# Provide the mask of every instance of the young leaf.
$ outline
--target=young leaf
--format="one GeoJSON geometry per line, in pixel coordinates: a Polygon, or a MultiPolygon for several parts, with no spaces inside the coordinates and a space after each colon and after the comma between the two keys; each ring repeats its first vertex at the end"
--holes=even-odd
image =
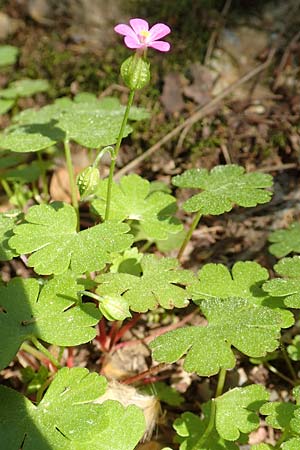
{"type": "Polygon", "coordinates": [[[180,450],[238,450],[239,448],[234,442],[225,442],[218,434],[214,427],[205,440],[203,436],[208,424],[208,418],[210,414],[211,403],[204,404],[202,408],[206,416],[204,420],[190,412],[183,413],[180,418],[175,420],[174,427],[177,433],[176,441],[180,443],[180,450]]]}
{"type": "MultiPolygon", "coordinates": [[[[177,233],[182,229],[182,225],[178,219],[174,217],[177,209],[176,200],[173,196],[160,191],[150,193],[151,184],[146,180],[136,174],[132,174],[121,178],[120,185],[113,184],[110,208],[110,218],[117,221],[132,220],[136,220],[140,222],[140,226],[147,237],[155,239],[166,239],[170,233],[177,233]]],[[[96,212],[103,217],[105,213],[106,205],[107,179],[100,181],[96,194],[97,198],[91,203],[96,212]]]]}
{"type": "Polygon", "coordinates": [[[172,181],[174,185],[183,188],[192,188],[201,189],[202,192],[192,197],[183,204],[184,211],[193,212],[200,211],[205,215],[211,214],[218,215],[231,210],[234,204],[245,207],[252,207],[269,201],[272,195],[272,193],[264,189],[272,186],[272,176],[260,173],[245,173],[244,168],[236,165],[229,165],[225,166],[217,166],[209,172],[205,169],[192,169],[188,170],[181,175],[175,176],[172,181]]]}
{"type": "Polygon", "coordinates": [[[277,258],[281,258],[287,255],[292,252],[300,253],[300,224],[296,222],[291,224],[287,229],[283,230],[278,230],[270,234],[268,241],[272,243],[269,248],[270,253],[277,257],[277,258]]]}
{"type": "Polygon", "coordinates": [[[30,97],[37,93],[44,92],[49,90],[50,86],[47,80],[38,79],[34,80],[28,79],[21,80],[15,81],[9,84],[8,88],[0,90],[0,98],[13,99],[19,97],[30,97]]]}
{"type": "Polygon", "coordinates": [[[19,54],[19,49],[16,47],[9,45],[1,45],[0,48],[0,67],[2,67],[14,64],[16,62],[18,54],[19,54]]]}
{"type": "Polygon", "coordinates": [[[100,314],[94,303],[86,303],[82,304],[78,302],[77,293],[80,289],[72,275],[68,273],[49,281],[42,289],[39,296],[39,282],[35,279],[27,279],[15,278],[9,282],[7,286],[0,285],[0,339],[3,344],[0,349],[0,368],[5,368],[14,357],[23,342],[33,336],[52,344],[66,346],[73,346],[90,341],[95,337],[96,332],[93,326],[100,320],[100,314]]]}
{"type": "Polygon", "coordinates": [[[111,260],[110,253],[127,249],[132,244],[132,236],[124,234],[130,229],[126,224],[104,223],[78,233],[76,232],[77,220],[76,213],[73,207],[61,202],[54,202],[49,205],[40,205],[31,207],[25,217],[26,223],[18,225],[14,228],[14,236],[9,240],[9,244],[21,254],[33,253],[28,260],[28,265],[33,267],[36,272],[43,275],[60,274],[66,271],[70,266],[73,271],[79,274],[88,271],[100,270],[111,260]]]}
{"type": "Polygon", "coordinates": [[[278,340],[280,333],[281,316],[275,311],[269,308],[253,304],[245,299],[235,298],[217,299],[204,300],[201,304],[201,309],[208,320],[208,326],[194,326],[181,328],[165,334],[152,341],[150,345],[153,351],[153,358],[160,362],[175,362],[187,353],[183,368],[189,372],[195,372],[202,376],[210,376],[218,373],[221,368],[230,369],[235,366],[235,360],[231,345],[248,356],[259,357],[278,348],[278,340]]]}
{"type": "Polygon", "coordinates": [[[174,307],[182,308],[187,306],[189,296],[184,287],[190,284],[193,280],[193,274],[187,270],[179,270],[179,265],[177,260],[172,258],[165,258],[159,259],[153,255],[145,255],[140,262],[142,269],[142,276],[140,277],[125,273],[109,273],[101,275],[95,278],[99,285],[96,291],[101,296],[110,294],[121,295],[126,300],[133,311],[142,312],[154,309],[159,305],[166,309],[170,309],[174,307]]]}
{"type": "Polygon", "coordinates": [[[262,404],[269,399],[269,395],[263,386],[259,385],[251,385],[243,388],[236,388],[229,391],[215,399],[216,405],[216,428],[220,436],[225,440],[234,441],[239,439],[241,433],[248,434],[258,428],[259,424],[259,418],[257,413],[262,404]]]}
{"type": "Polygon", "coordinates": [[[292,258],[285,258],[279,261],[274,267],[277,273],[286,278],[283,279],[274,279],[267,282],[263,285],[263,290],[267,292],[270,295],[276,297],[282,297],[284,303],[287,307],[294,308],[300,308],[300,256],[295,256],[292,258]]]}
{"type": "Polygon", "coordinates": [[[12,259],[19,254],[8,245],[8,241],[13,235],[13,229],[19,217],[18,211],[14,210],[4,213],[0,213],[0,261],[7,261],[12,259]]]}
{"type": "Polygon", "coordinates": [[[144,432],[144,421],[143,414],[136,406],[131,406],[125,409],[118,402],[108,401],[101,404],[92,403],[106,391],[106,380],[95,373],[90,373],[84,368],[75,368],[71,369],[63,368],[56,375],[41,402],[36,406],[21,394],[11,389],[0,386],[0,403],[5,406],[0,412],[0,438],[3,449],[10,450],[21,448],[25,450],[80,450],[84,449],[107,450],[133,450],[144,432]]]}
{"type": "Polygon", "coordinates": [[[262,289],[262,285],[269,277],[268,271],[255,262],[247,261],[245,262],[238,262],[233,265],[231,273],[227,267],[221,264],[207,264],[198,272],[199,281],[194,283],[190,289],[192,298],[195,303],[201,305],[201,300],[206,299],[236,297],[247,299],[252,303],[258,305],[267,306],[279,312],[282,317],[282,327],[287,328],[293,325],[294,321],[294,316],[290,311],[283,309],[285,306],[281,298],[273,298],[267,295],[262,289]]]}

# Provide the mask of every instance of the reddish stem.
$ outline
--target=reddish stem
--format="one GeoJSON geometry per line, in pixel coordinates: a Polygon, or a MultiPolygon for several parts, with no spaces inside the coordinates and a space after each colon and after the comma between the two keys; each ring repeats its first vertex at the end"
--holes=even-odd
{"type": "MultiPolygon", "coordinates": [[[[163,370],[169,367],[169,364],[161,363],[149,369],[131,377],[126,379],[121,382],[124,384],[131,384],[136,382],[149,376],[150,375],[154,375],[162,370],[163,370]]],[[[156,377],[152,377],[152,379],[154,378],[156,377]]]]}
{"type": "Polygon", "coordinates": [[[134,327],[141,317],[141,313],[135,313],[133,317],[123,326],[122,326],[116,334],[112,342],[111,348],[114,347],[117,342],[123,337],[125,333],[134,327]]]}
{"type": "Polygon", "coordinates": [[[72,368],[74,365],[74,348],[72,347],[70,347],[67,349],[68,353],[67,362],[66,364],[68,368],[72,368]]]}
{"type": "Polygon", "coordinates": [[[115,339],[116,336],[118,332],[119,326],[120,326],[119,321],[114,321],[111,326],[111,328],[108,336],[109,342],[109,350],[111,350],[113,346],[115,339]]]}
{"type": "Polygon", "coordinates": [[[152,340],[161,335],[167,332],[174,330],[191,321],[191,320],[194,316],[199,310],[197,307],[195,310],[183,318],[183,319],[176,323],[168,326],[162,327],[154,331],[146,337],[141,339],[135,339],[128,341],[122,342],[114,346],[113,350],[115,351],[121,348],[132,345],[136,345],[136,344],[141,342],[145,344],[146,345],[152,341],[152,340]]]}
{"type": "Polygon", "coordinates": [[[105,352],[107,351],[107,343],[106,324],[105,319],[106,318],[102,317],[98,324],[99,334],[96,338],[100,345],[102,351],[105,352]]]}

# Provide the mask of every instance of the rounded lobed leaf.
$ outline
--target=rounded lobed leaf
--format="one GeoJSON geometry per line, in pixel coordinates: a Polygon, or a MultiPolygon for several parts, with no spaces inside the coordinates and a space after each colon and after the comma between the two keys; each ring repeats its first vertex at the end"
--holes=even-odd
{"type": "Polygon", "coordinates": [[[245,207],[252,207],[269,201],[271,197],[272,193],[264,189],[272,186],[272,176],[259,173],[245,173],[242,167],[235,165],[228,165],[226,166],[217,166],[209,172],[205,169],[194,169],[188,170],[181,175],[174,177],[172,181],[175,186],[186,188],[199,188],[202,192],[193,196],[184,203],[183,208],[188,212],[200,212],[205,215],[209,214],[218,215],[231,210],[235,204],[245,207]]]}

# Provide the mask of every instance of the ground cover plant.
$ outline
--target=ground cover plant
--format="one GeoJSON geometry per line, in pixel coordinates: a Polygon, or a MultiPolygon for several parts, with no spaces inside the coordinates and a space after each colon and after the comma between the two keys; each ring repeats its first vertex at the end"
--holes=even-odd
{"type": "MultiPolygon", "coordinates": [[[[171,30],[166,24],[158,23],[150,27],[146,20],[136,18],[114,27],[132,53],[121,65],[121,76],[129,92],[126,107],[113,97],[98,98],[90,93],[80,93],[71,98],[60,98],[38,109],[28,108],[13,115],[12,123],[0,135],[2,186],[14,208],[0,214],[0,261],[21,260],[28,270],[27,277],[17,276],[0,284],[0,370],[7,368],[16,357],[34,357],[34,362],[23,371],[24,391],[20,392],[4,384],[0,386],[0,450],[59,450],[68,449],[133,450],[151,431],[144,409],[131,402],[127,404],[108,395],[113,386],[104,375],[74,364],[73,347],[96,342],[100,350],[102,362],[120,348],[130,344],[124,337],[144,315],[153,319],[158,311],[167,317],[193,306],[192,316],[198,319],[189,325],[182,319],[161,330],[149,345],[155,365],[143,374],[125,380],[125,384],[147,379],[154,382],[154,390],[161,401],[176,406],[182,405],[183,399],[167,385],[152,377],[156,369],[181,361],[185,371],[200,377],[216,377],[216,388],[208,400],[192,410],[182,409],[173,422],[174,434],[163,450],[237,450],[248,443],[250,434],[259,428],[261,419],[274,429],[275,443],[251,444],[251,450],[300,449],[299,382],[292,362],[300,360],[298,335],[286,343],[285,332],[294,325],[300,305],[300,287],[299,224],[293,223],[288,229],[275,231],[270,236],[270,252],[278,258],[272,279],[266,268],[252,260],[237,261],[232,267],[208,262],[202,264],[197,273],[182,266],[182,258],[199,223],[207,217],[230,214],[235,207],[248,209],[271,202],[273,192],[273,176],[257,171],[250,172],[238,164],[218,165],[211,169],[197,168],[183,170],[172,178],[172,187],[133,173],[114,180],[115,168],[122,141],[134,131],[135,123],[149,120],[149,111],[133,105],[136,92],[151,83],[151,71],[148,53],[153,49],[166,53],[171,49],[167,38],[171,30]],[[226,389],[226,377],[242,358],[269,364],[280,354],[285,360],[290,372],[288,378],[294,388],[288,402],[271,401],[269,391],[261,384],[250,384],[226,389]],[[62,149],[67,167],[71,194],[71,203],[50,200],[46,176],[50,164],[48,158],[54,147],[62,149]],[[88,149],[93,161],[75,177],[71,151],[72,145],[88,149]],[[108,176],[101,179],[99,169],[102,159],[108,156],[110,160],[108,176]],[[177,200],[178,195],[185,195],[181,213],[187,225],[179,219],[177,200]],[[177,257],[167,256],[170,248],[177,251],[177,257]],[[29,161],[23,156],[29,154],[35,155],[29,161]],[[92,222],[85,223],[86,211],[92,222]]],[[[8,99],[6,112],[15,105],[17,98],[47,90],[48,84],[43,80],[26,80],[13,83],[0,92],[0,103],[8,99]]],[[[8,64],[14,61],[15,50],[7,48],[3,52],[9,52],[8,64]]]]}

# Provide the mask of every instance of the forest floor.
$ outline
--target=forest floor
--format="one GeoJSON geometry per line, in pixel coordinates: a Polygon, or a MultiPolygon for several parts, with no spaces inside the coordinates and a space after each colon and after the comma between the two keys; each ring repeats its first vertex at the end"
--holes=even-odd
{"type": "MultiPolygon", "coordinates": [[[[138,125],[131,138],[125,138],[118,162],[119,175],[134,172],[151,180],[162,181],[170,186],[172,177],[191,167],[199,167],[210,169],[219,164],[240,164],[250,171],[258,170],[274,176],[274,194],[271,203],[247,210],[235,209],[229,214],[204,218],[184,253],[183,266],[196,271],[206,262],[223,263],[231,267],[235,261],[254,260],[271,270],[276,260],[268,251],[268,235],[274,230],[287,227],[291,222],[300,219],[300,188],[299,181],[300,159],[300,60],[299,5],[297,1],[267,2],[265,7],[258,10],[255,6],[243,11],[226,0],[225,6],[201,15],[197,23],[192,21],[189,33],[175,15],[162,18],[176,30],[171,40],[173,48],[171,55],[151,54],[152,84],[137,95],[136,102],[151,111],[150,123],[138,125]],[[201,24],[204,30],[196,43],[195,36],[201,24]]],[[[18,28],[6,41],[22,49],[17,71],[7,70],[0,74],[0,89],[10,81],[25,77],[49,79],[52,87],[49,93],[19,101],[18,109],[45,104],[57,97],[88,91],[101,96],[116,95],[125,103],[128,94],[119,77],[119,66],[128,54],[117,35],[115,45],[103,50],[78,41],[68,33],[63,20],[53,29],[21,15],[16,2],[10,2],[2,10],[18,21],[18,28]]],[[[150,369],[152,363],[147,345],[154,333],[163,326],[169,327],[188,316],[189,323],[198,323],[192,308],[167,315],[158,309],[157,314],[142,315],[134,327],[124,335],[123,340],[139,339],[140,345],[126,346],[103,358],[97,344],[84,345],[74,350],[74,365],[86,366],[109,377],[130,378],[150,369]]],[[[139,447],[144,450],[158,450],[172,441],[171,423],[181,412],[198,410],[198,404],[208,400],[214,391],[217,380],[201,378],[183,371],[179,362],[175,367],[165,366],[150,379],[163,380],[177,389],[185,400],[175,406],[162,404],[163,413],[152,441],[139,447]]],[[[264,384],[272,394],[272,399],[288,399],[291,386],[277,375],[270,372],[264,364],[253,364],[240,355],[238,365],[228,376],[227,387],[240,386],[247,382],[264,384]]],[[[65,168],[60,166],[48,174],[52,199],[69,201],[68,186],[61,186],[66,176],[65,168]]],[[[21,389],[20,368],[27,363],[22,357],[0,374],[7,385],[21,389]]],[[[24,265],[20,262],[2,263],[2,272],[6,279],[15,274],[26,276],[24,265]]],[[[253,434],[251,443],[271,442],[274,438],[267,426],[263,425],[253,434]]],[[[78,171],[86,165],[87,155],[78,155],[75,150],[73,157],[78,171]]],[[[11,119],[6,115],[0,119],[1,128],[6,127],[11,119]]],[[[297,325],[288,331],[291,336],[300,332],[297,325]]],[[[160,20],[155,11],[149,9],[154,22],[160,20]]],[[[185,200],[186,192],[179,194],[179,205],[185,200]]],[[[277,369],[286,374],[287,368],[277,363],[277,369]]],[[[101,174],[106,175],[108,170],[104,163],[101,174]]],[[[175,256],[177,252],[171,251],[169,256],[175,256]]],[[[144,378],[149,381],[149,372],[144,378]]]]}

